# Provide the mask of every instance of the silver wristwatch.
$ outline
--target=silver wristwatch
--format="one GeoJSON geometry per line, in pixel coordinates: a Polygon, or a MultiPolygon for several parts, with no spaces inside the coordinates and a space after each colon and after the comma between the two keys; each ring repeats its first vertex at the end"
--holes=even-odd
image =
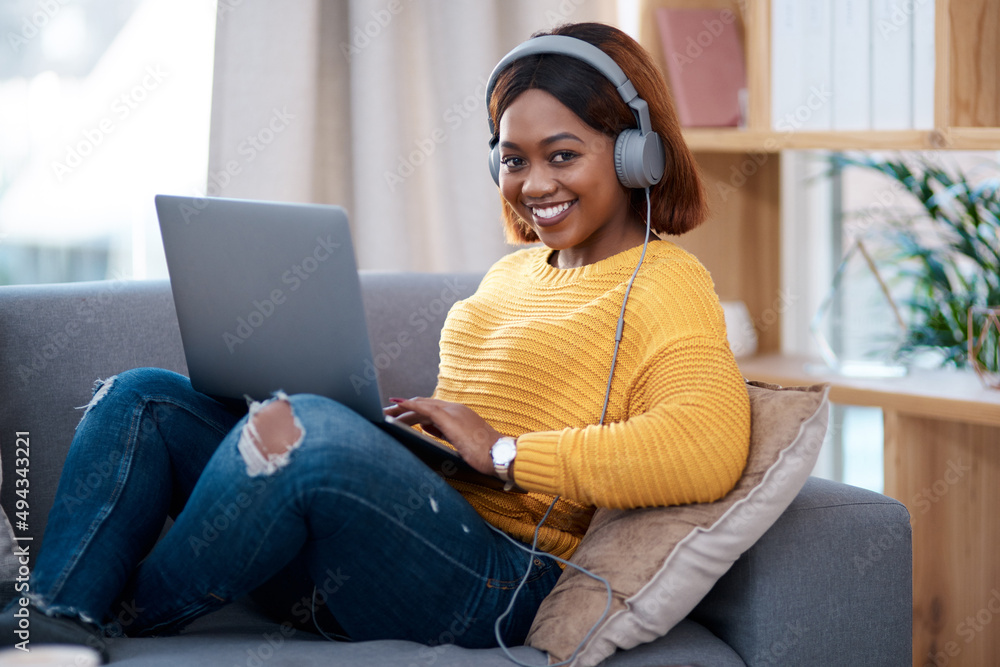
{"type": "Polygon", "coordinates": [[[491,448],[490,452],[496,474],[502,480],[506,482],[512,482],[509,473],[510,467],[514,460],[517,452],[516,439],[512,437],[505,436],[498,439],[491,448]]]}

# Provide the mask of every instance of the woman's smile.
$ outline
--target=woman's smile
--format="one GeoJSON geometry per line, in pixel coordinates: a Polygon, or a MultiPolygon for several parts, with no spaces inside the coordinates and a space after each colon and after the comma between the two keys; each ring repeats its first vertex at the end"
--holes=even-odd
{"type": "Polygon", "coordinates": [[[533,217],[533,222],[535,226],[548,227],[554,226],[566,218],[570,214],[570,210],[577,200],[573,200],[557,204],[549,204],[530,206],[533,217]]]}

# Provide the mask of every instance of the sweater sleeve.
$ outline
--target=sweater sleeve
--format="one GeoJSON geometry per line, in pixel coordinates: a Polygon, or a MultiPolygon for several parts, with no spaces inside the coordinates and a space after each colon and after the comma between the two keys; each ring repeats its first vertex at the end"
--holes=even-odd
{"type": "Polygon", "coordinates": [[[528,490],[561,495],[595,506],[618,508],[673,505],[718,500],[734,487],[745,467],[749,445],[749,400],[743,378],[725,341],[712,337],[695,335],[676,340],[656,351],[633,378],[628,419],[615,423],[520,435],[514,473],[517,482],[528,490]]]}

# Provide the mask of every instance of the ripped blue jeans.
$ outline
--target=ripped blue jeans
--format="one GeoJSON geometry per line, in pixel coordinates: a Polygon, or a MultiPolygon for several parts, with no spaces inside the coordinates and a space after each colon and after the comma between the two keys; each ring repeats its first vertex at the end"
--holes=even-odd
{"type": "MultiPolygon", "coordinates": [[[[143,636],[175,633],[195,618],[254,591],[277,619],[306,623],[315,596],[338,630],[357,640],[397,638],[433,645],[452,642],[469,647],[495,646],[493,622],[505,609],[531,557],[489,527],[463,497],[382,430],[350,410],[326,398],[309,395],[285,396],[302,434],[283,458],[255,458],[247,411],[226,406],[193,390],[185,377],[159,369],[136,369],[107,380],[98,390],[80,424],[70,448],[30,585],[34,603],[45,612],[71,614],[102,625],[107,633],[143,636]],[[175,518],[166,535],[157,541],[167,516],[175,518]]],[[[522,644],[536,611],[562,571],[550,558],[535,558],[532,574],[501,629],[505,644],[522,644]]]]}

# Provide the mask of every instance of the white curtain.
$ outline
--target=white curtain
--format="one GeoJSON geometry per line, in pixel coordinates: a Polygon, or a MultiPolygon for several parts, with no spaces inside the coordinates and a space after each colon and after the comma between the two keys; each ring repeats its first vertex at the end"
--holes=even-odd
{"type": "Polygon", "coordinates": [[[567,22],[615,20],[615,0],[299,0],[283,3],[260,0],[219,0],[208,187],[209,194],[227,197],[340,204],[349,210],[360,267],[370,269],[437,271],[482,271],[512,248],[504,243],[499,218],[499,196],[486,165],[488,133],[484,96],[487,77],[502,54],[534,33],[567,22]]]}

